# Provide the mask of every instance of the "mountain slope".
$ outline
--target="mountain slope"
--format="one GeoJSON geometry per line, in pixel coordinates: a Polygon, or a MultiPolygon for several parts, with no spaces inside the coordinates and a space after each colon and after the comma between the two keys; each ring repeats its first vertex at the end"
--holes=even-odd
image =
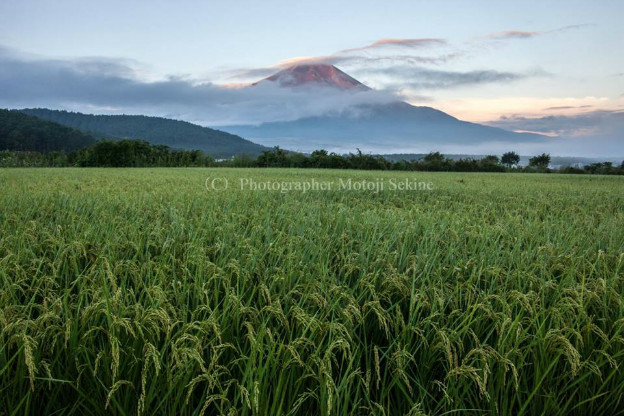
{"type": "Polygon", "coordinates": [[[141,139],[157,145],[166,145],[172,148],[191,150],[201,150],[208,154],[219,157],[228,157],[237,154],[257,155],[267,148],[251,142],[236,135],[186,122],[156,117],[129,115],[93,115],[63,111],[43,109],[23,109],[24,113],[48,120],[89,133],[98,138],[119,139],[126,138],[141,139]]]}
{"type": "Polygon", "coordinates": [[[23,151],[31,151],[47,153],[54,151],[62,151],[69,152],[89,146],[95,142],[94,138],[80,131],[15,110],[8,110],[0,109],[0,150],[23,151]]]}
{"type": "MultiPolygon", "coordinates": [[[[418,107],[399,100],[385,104],[370,104],[362,103],[351,107],[346,110],[313,117],[306,117],[291,121],[268,122],[256,125],[219,126],[223,130],[238,134],[268,145],[279,145],[296,150],[308,151],[318,148],[352,150],[356,147],[371,151],[396,152],[413,151],[417,149],[425,151],[451,145],[469,146],[486,143],[544,143],[549,140],[542,135],[519,133],[459,120],[443,112],[430,107],[418,107]]],[[[297,65],[283,70],[257,83],[277,82],[281,87],[296,88],[307,88],[319,86],[332,87],[348,95],[354,90],[365,91],[362,95],[363,100],[369,88],[332,65],[297,65]]]]}
{"type": "Polygon", "coordinates": [[[543,142],[547,139],[539,135],[513,132],[459,120],[441,111],[428,107],[415,107],[402,101],[390,104],[372,105],[361,105],[346,112],[316,117],[301,118],[293,121],[264,123],[259,125],[222,126],[224,130],[260,141],[266,139],[277,140],[282,139],[285,147],[306,150],[313,148],[349,148],[353,149],[357,147],[375,149],[410,149],[424,145],[432,149],[441,144],[454,144],[467,145],[488,142],[543,142]]]}

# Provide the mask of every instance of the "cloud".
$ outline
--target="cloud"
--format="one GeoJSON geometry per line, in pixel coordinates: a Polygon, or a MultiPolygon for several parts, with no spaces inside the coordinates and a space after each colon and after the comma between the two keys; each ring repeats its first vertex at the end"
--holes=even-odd
{"type": "Polygon", "coordinates": [[[540,72],[526,73],[502,72],[493,70],[457,71],[440,70],[421,67],[405,66],[395,66],[386,68],[366,68],[355,72],[364,75],[385,75],[392,79],[385,87],[399,89],[403,88],[418,89],[445,89],[463,86],[475,85],[493,83],[506,83],[526,78],[532,76],[542,75],[540,72]]]}
{"type": "Polygon", "coordinates": [[[411,38],[409,39],[381,39],[366,46],[344,49],[331,55],[293,57],[281,61],[276,65],[268,67],[236,70],[231,72],[227,79],[231,81],[256,81],[279,70],[296,65],[307,64],[328,64],[340,66],[357,77],[365,77],[362,81],[368,85],[396,91],[443,89],[492,83],[507,83],[530,77],[544,75],[544,71],[536,71],[520,73],[487,69],[468,71],[460,71],[442,70],[428,67],[442,65],[462,57],[465,52],[448,48],[433,55],[424,55],[409,53],[409,49],[418,48],[431,45],[448,47],[447,40],[436,38],[411,38]],[[407,53],[394,52],[388,55],[387,47],[404,47],[408,49],[407,53]]]}
{"type": "Polygon", "coordinates": [[[223,71],[216,75],[224,75],[226,79],[233,80],[250,80],[257,80],[271,75],[275,73],[279,68],[273,66],[271,67],[249,68],[239,68],[223,71]]]}
{"type": "Polygon", "coordinates": [[[229,80],[245,80],[251,82],[268,76],[280,70],[297,65],[308,64],[327,64],[341,66],[347,66],[351,68],[385,65],[441,65],[462,56],[463,52],[451,50],[441,54],[431,56],[419,55],[412,53],[400,53],[428,46],[448,46],[447,41],[443,39],[433,38],[420,38],[398,39],[384,38],[364,46],[345,49],[329,55],[292,57],[283,60],[275,65],[257,68],[240,68],[221,73],[229,80]],[[391,54],[387,53],[390,48],[402,48],[406,51],[395,51],[391,54]]]}
{"type": "Polygon", "coordinates": [[[624,111],[612,110],[595,110],[593,111],[571,115],[549,115],[541,117],[530,117],[514,115],[507,116],[503,116],[497,120],[485,124],[489,125],[515,131],[521,130],[526,131],[531,131],[543,134],[554,135],[565,137],[591,137],[595,139],[605,139],[614,140],[621,144],[620,146],[624,145],[624,136],[621,135],[624,130],[624,111]]]}
{"type": "Polygon", "coordinates": [[[427,57],[412,55],[393,55],[375,56],[353,55],[333,55],[313,57],[295,57],[286,59],[273,66],[257,68],[240,68],[227,71],[226,76],[228,80],[251,80],[256,81],[261,78],[269,76],[280,70],[296,65],[307,64],[327,64],[340,66],[361,67],[366,67],[384,65],[439,65],[450,61],[458,57],[459,53],[450,53],[432,57],[427,57]]]}
{"type": "Polygon", "coordinates": [[[492,33],[485,36],[487,38],[494,40],[528,39],[546,34],[553,33],[562,32],[570,30],[593,26],[593,24],[577,24],[575,25],[570,25],[559,28],[553,30],[541,31],[513,30],[509,30],[492,33]]]}
{"type": "Polygon", "coordinates": [[[502,39],[522,39],[531,38],[539,35],[544,32],[530,31],[509,30],[509,31],[498,32],[487,35],[488,38],[497,40],[502,39]]]}
{"type": "Polygon", "coordinates": [[[544,108],[543,111],[553,111],[564,110],[579,109],[592,108],[595,106],[591,105],[583,105],[579,106],[555,106],[544,108]]]}
{"type": "Polygon", "coordinates": [[[135,69],[124,60],[97,58],[64,60],[36,59],[27,59],[0,48],[0,106],[13,108],[38,106],[79,111],[83,111],[87,108],[106,113],[135,113],[176,118],[208,125],[219,125],[287,120],[345,110],[359,104],[383,103],[397,100],[398,96],[386,91],[361,91],[345,92],[327,88],[299,89],[285,89],[270,83],[249,88],[232,88],[180,77],[172,77],[150,82],[143,80],[135,69]]]}
{"type": "MultiPolygon", "coordinates": [[[[434,58],[406,55],[366,56],[350,55],[298,59],[302,61],[316,59],[325,62],[351,64],[361,68],[356,74],[386,76],[390,80],[381,84],[381,90],[347,92],[321,88],[301,89],[285,89],[271,83],[245,88],[246,84],[233,82],[221,85],[186,77],[173,76],[148,82],[143,78],[141,65],[131,60],[92,57],[73,59],[44,59],[25,56],[0,46],[0,107],[46,107],[60,109],[106,113],[135,113],[176,118],[207,125],[250,124],[263,122],[291,120],[347,110],[360,104],[385,103],[405,99],[396,91],[404,89],[438,89],[497,82],[510,82],[528,75],[488,70],[459,72],[425,68],[423,64],[454,59],[453,55],[444,55],[434,58]]],[[[290,61],[272,67],[238,70],[239,75],[250,77],[255,81],[276,71],[290,61]]],[[[411,99],[426,102],[429,98],[415,95],[411,99]]]]}
{"type": "Polygon", "coordinates": [[[422,38],[400,39],[384,38],[362,47],[358,47],[341,50],[340,52],[344,53],[389,47],[419,48],[427,46],[439,46],[448,44],[446,40],[437,38],[422,38]]]}
{"type": "Polygon", "coordinates": [[[546,32],[547,33],[551,33],[560,32],[577,29],[596,26],[594,23],[587,23],[583,24],[577,24],[564,26],[560,28],[556,29],[546,32]]]}
{"type": "Polygon", "coordinates": [[[607,156],[616,159],[624,157],[624,137],[622,133],[624,129],[624,111],[612,110],[596,110],[572,115],[549,115],[541,117],[530,117],[515,115],[504,116],[495,121],[484,123],[488,125],[518,132],[530,132],[560,138],[557,144],[540,150],[556,155],[576,155],[590,157],[603,157],[607,156]]]}
{"type": "Polygon", "coordinates": [[[456,58],[457,54],[451,53],[434,57],[426,57],[410,55],[362,56],[346,56],[336,55],[316,57],[298,57],[285,60],[273,67],[257,68],[247,70],[243,69],[232,72],[229,76],[229,80],[246,80],[268,76],[281,69],[302,64],[328,64],[341,66],[346,65],[352,68],[349,72],[358,77],[371,77],[377,80],[374,84],[384,89],[398,91],[409,89],[446,89],[465,86],[493,83],[506,83],[536,76],[543,76],[547,73],[538,70],[530,72],[520,73],[491,70],[455,71],[426,68],[422,65],[438,65],[456,58]]]}
{"type": "Polygon", "coordinates": [[[527,130],[513,130],[514,132],[519,133],[524,133],[535,134],[550,137],[558,137],[558,135],[556,133],[552,132],[546,132],[527,130]]]}
{"type": "MultiPolygon", "coordinates": [[[[226,74],[228,79],[256,79],[266,77],[280,70],[297,65],[308,64],[323,64],[338,65],[361,66],[367,66],[375,64],[401,64],[405,65],[410,64],[423,64],[438,65],[446,63],[461,56],[461,52],[454,52],[433,56],[425,56],[409,54],[376,55],[350,54],[343,54],[342,51],[335,54],[322,56],[304,56],[288,58],[280,61],[278,64],[266,67],[252,68],[241,68],[229,70],[226,74]]],[[[360,49],[351,49],[353,51],[360,49]]]]}
{"type": "Polygon", "coordinates": [[[410,64],[429,64],[436,65],[444,63],[456,58],[459,54],[453,53],[431,57],[427,57],[412,55],[390,55],[376,56],[354,55],[335,55],[316,57],[300,57],[287,59],[280,62],[278,68],[284,68],[299,64],[325,64],[340,65],[363,66],[368,66],[372,64],[390,64],[394,65],[401,64],[405,65],[410,64]]]}

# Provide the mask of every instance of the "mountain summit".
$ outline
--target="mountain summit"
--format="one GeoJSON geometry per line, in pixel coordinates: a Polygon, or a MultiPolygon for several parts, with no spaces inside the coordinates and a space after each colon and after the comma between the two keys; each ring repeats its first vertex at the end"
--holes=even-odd
{"type": "Polygon", "coordinates": [[[332,87],[344,90],[357,89],[370,89],[352,77],[332,65],[326,64],[300,64],[282,70],[260,81],[256,84],[267,82],[277,82],[280,86],[291,87],[295,87],[308,85],[332,87]]]}

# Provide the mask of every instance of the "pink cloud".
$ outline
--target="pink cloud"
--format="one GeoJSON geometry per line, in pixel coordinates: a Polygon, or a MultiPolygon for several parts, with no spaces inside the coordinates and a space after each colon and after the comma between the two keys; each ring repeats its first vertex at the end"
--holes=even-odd
{"type": "Polygon", "coordinates": [[[487,35],[488,38],[495,39],[520,39],[531,38],[539,35],[545,32],[532,31],[508,30],[510,31],[503,31],[494,33],[487,35]]]}
{"type": "Polygon", "coordinates": [[[553,30],[539,31],[515,30],[509,30],[492,33],[485,37],[496,40],[517,39],[527,39],[546,34],[553,33],[562,32],[586,27],[593,26],[592,24],[577,24],[575,25],[570,25],[558,28],[553,30]]]}
{"type": "Polygon", "coordinates": [[[527,133],[541,135],[549,137],[558,137],[557,133],[553,131],[543,132],[545,131],[527,130],[517,129],[512,131],[519,133],[527,133]]]}
{"type": "Polygon", "coordinates": [[[351,48],[342,50],[341,52],[346,53],[356,51],[366,50],[391,46],[400,47],[414,48],[427,46],[444,45],[447,43],[444,39],[432,38],[420,38],[402,39],[384,38],[362,47],[351,48]]]}

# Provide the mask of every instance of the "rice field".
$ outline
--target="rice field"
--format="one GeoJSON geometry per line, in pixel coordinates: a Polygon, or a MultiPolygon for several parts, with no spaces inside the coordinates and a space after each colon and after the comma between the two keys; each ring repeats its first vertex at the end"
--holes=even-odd
{"type": "Polygon", "coordinates": [[[0,415],[525,415],[616,415],[624,411],[624,178],[576,175],[423,173],[269,169],[7,169],[0,172],[0,415]],[[348,179],[385,184],[379,189],[342,189],[338,185],[348,179]],[[331,184],[328,189],[296,190],[292,183],[314,181],[331,184]],[[280,183],[277,191],[238,186],[251,178],[257,183],[280,183]],[[430,183],[429,189],[390,190],[392,183],[430,183]]]}

